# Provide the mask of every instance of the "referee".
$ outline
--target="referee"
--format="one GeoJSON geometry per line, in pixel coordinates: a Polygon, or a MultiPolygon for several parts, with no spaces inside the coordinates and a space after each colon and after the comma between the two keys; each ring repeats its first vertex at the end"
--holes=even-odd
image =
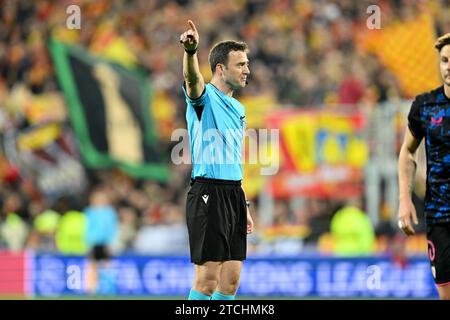
{"type": "Polygon", "coordinates": [[[247,77],[250,73],[247,55],[248,47],[244,42],[228,41],[218,43],[210,50],[209,61],[213,76],[210,83],[206,84],[199,68],[197,53],[199,42],[199,34],[193,22],[188,20],[189,29],[180,36],[180,41],[184,48],[183,67],[184,82],[183,87],[187,105],[186,118],[190,141],[191,156],[193,165],[191,180],[191,187],[187,195],[186,216],[189,239],[191,260],[195,265],[195,277],[193,286],[189,294],[189,300],[234,300],[239,283],[242,261],[246,259],[247,235],[253,231],[253,222],[248,209],[249,204],[241,187],[242,173],[242,145],[245,129],[245,108],[241,103],[232,97],[234,90],[246,87],[247,77]]]}

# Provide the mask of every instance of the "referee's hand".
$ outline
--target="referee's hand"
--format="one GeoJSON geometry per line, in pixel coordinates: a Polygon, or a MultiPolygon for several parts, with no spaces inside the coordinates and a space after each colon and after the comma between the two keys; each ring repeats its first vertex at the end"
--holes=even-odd
{"type": "Polygon", "coordinates": [[[188,30],[181,34],[180,37],[180,41],[183,45],[185,50],[190,51],[196,50],[198,46],[199,42],[199,35],[195,25],[192,20],[187,20],[189,26],[188,30]]]}
{"type": "Polygon", "coordinates": [[[247,207],[247,234],[251,234],[253,231],[254,227],[254,223],[252,217],[251,217],[249,209],[247,207]]]}

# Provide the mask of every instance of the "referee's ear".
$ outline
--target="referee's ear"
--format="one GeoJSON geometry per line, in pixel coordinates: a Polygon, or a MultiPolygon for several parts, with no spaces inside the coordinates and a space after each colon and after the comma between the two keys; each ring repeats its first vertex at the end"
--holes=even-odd
{"type": "Polygon", "coordinates": [[[222,74],[224,70],[224,68],[225,66],[223,64],[219,63],[216,65],[215,72],[217,73],[219,70],[222,74]]]}

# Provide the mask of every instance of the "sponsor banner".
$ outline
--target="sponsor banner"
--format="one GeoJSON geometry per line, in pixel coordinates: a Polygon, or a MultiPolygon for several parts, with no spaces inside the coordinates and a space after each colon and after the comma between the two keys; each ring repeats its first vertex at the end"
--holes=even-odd
{"type": "MultiPolygon", "coordinates": [[[[244,262],[238,295],[260,297],[270,296],[303,297],[394,298],[436,298],[437,294],[428,261],[425,256],[411,257],[406,265],[400,266],[387,257],[355,258],[340,258],[316,256],[281,257],[264,257],[251,257],[244,262]]],[[[120,296],[143,296],[187,296],[193,281],[193,266],[187,257],[119,256],[110,263],[109,277],[100,276],[100,287],[109,288],[109,293],[120,296]]],[[[34,262],[33,291],[37,296],[86,295],[86,259],[82,257],[69,257],[57,255],[36,255],[34,262]]]]}
{"type": "Polygon", "coordinates": [[[0,251],[0,299],[2,295],[3,296],[11,297],[16,296],[21,296],[27,294],[27,285],[26,281],[30,279],[27,276],[26,258],[26,254],[23,252],[0,251]]]}

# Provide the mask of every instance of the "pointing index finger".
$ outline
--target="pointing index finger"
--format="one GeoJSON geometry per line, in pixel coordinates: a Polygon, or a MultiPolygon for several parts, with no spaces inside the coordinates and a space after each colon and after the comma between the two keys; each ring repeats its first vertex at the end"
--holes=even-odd
{"type": "Polygon", "coordinates": [[[197,32],[196,26],[195,25],[192,20],[188,20],[189,27],[195,32],[197,32]]]}

